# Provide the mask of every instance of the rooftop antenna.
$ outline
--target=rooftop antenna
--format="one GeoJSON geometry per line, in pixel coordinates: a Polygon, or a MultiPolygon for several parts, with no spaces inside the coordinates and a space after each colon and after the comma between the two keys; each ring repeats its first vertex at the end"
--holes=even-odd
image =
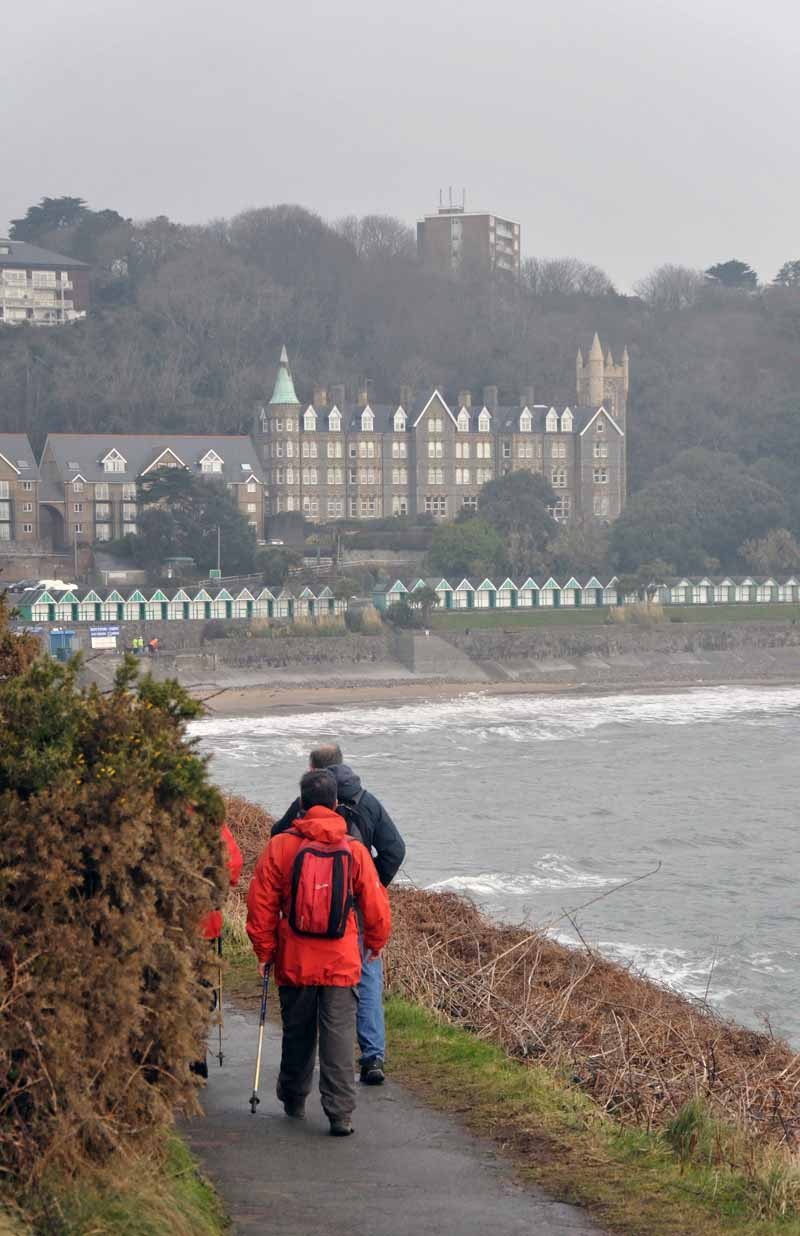
{"type": "Polygon", "coordinates": [[[443,204],[442,198],[443,192],[443,191],[440,187],[439,194],[439,208],[441,211],[443,204]]]}
{"type": "Polygon", "coordinates": [[[452,184],[449,188],[449,202],[451,211],[453,207],[453,191],[452,184]]]}
{"type": "Polygon", "coordinates": [[[462,211],[465,211],[466,199],[466,189],[462,187],[462,211]]]}

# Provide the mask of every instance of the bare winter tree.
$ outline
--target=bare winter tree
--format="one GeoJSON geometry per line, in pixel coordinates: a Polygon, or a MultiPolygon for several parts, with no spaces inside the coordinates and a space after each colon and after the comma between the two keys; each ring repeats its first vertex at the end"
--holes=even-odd
{"type": "Polygon", "coordinates": [[[395,256],[410,258],[415,255],[415,238],[412,230],[396,218],[384,215],[368,215],[361,218],[351,215],[340,220],[335,226],[335,230],[352,244],[360,258],[368,259],[376,255],[395,256]]]}
{"type": "Polygon", "coordinates": [[[651,309],[667,311],[678,311],[693,306],[706,282],[703,272],[692,268],[671,264],[665,264],[656,268],[634,285],[634,291],[651,309]]]}
{"type": "Polygon", "coordinates": [[[544,296],[550,294],[596,296],[615,294],[615,288],[607,274],[598,267],[576,258],[565,257],[552,259],[532,258],[524,262],[522,272],[523,285],[535,296],[544,296]]]}

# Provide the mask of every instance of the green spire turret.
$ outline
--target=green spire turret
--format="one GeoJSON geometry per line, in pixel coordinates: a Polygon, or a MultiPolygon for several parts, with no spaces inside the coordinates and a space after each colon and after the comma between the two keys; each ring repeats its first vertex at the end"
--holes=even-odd
{"type": "Polygon", "coordinates": [[[284,344],[281,353],[279,367],[270,403],[272,405],[286,405],[290,404],[299,405],[299,401],[296,394],[289,366],[287,350],[284,344]]]}

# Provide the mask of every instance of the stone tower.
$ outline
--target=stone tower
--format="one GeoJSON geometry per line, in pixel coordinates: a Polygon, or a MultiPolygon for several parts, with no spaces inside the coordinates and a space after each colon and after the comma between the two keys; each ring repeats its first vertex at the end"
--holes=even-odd
{"type": "Polygon", "coordinates": [[[625,430],[629,381],[629,354],[625,347],[620,364],[616,364],[609,348],[604,356],[599,337],[596,332],[586,362],[584,362],[582,351],[578,351],[576,363],[576,387],[578,403],[583,406],[596,406],[603,404],[625,430]]]}
{"type": "Polygon", "coordinates": [[[270,401],[258,409],[255,439],[256,448],[264,466],[269,495],[268,514],[274,514],[301,510],[301,467],[300,430],[301,406],[296,394],[290,369],[286,346],[281,351],[277,375],[270,401]]]}

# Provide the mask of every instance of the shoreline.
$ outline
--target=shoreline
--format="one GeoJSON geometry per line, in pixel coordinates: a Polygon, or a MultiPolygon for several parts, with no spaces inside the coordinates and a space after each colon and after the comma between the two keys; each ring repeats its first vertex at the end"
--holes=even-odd
{"type": "Polygon", "coordinates": [[[430,679],[412,682],[408,680],[315,686],[293,683],[239,687],[223,687],[206,695],[197,693],[195,697],[203,703],[207,715],[233,718],[238,717],[338,710],[363,705],[382,707],[400,706],[406,703],[451,700],[475,695],[490,698],[509,696],[551,696],[574,695],[585,697],[652,692],[666,693],[718,687],[786,688],[800,686],[798,676],[759,676],[750,678],[725,678],[618,680],[612,683],[525,682],[469,683],[430,679]]]}

